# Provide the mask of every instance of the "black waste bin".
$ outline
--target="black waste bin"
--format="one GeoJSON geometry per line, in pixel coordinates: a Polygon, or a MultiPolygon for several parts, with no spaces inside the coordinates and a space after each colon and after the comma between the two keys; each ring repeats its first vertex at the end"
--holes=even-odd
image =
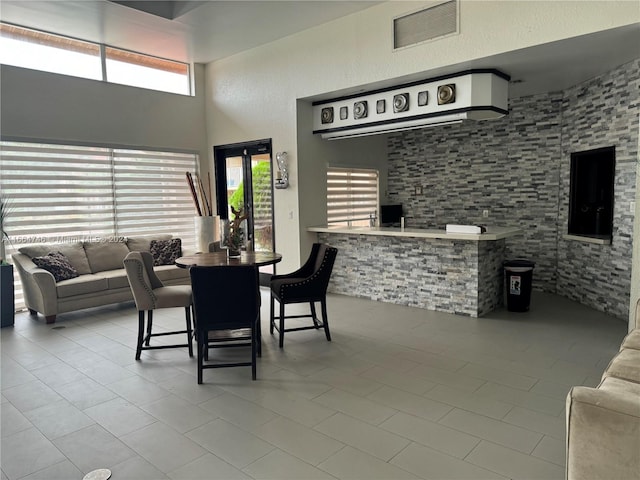
{"type": "Polygon", "coordinates": [[[508,311],[517,312],[524,312],[529,310],[532,286],[532,276],[535,263],[531,261],[522,259],[506,261],[503,264],[505,272],[505,276],[507,296],[507,307],[508,311]]]}

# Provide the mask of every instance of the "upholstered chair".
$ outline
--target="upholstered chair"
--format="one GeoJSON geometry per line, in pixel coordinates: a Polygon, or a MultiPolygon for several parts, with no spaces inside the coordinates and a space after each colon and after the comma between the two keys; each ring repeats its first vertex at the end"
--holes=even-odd
{"type": "Polygon", "coordinates": [[[329,328],[326,303],[326,294],[330,278],[337,253],[337,249],[326,244],[314,243],[309,257],[301,268],[291,273],[283,275],[274,275],[271,280],[270,333],[274,334],[274,329],[279,332],[279,347],[283,348],[285,332],[323,328],[327,340],[332,341],[329,328]],[[309,303],[310,309],[310,314],[304,315],[293,315],[285,316],[285,305],[294,303],[309,303]],[[311,318],[314,325],[292,328],[285,328],[285,319],[311,318]],[[316,301],[321,304],[322,322],[318,319],[315,306],[316,301]],[[275,318],[275,299],[279,302],[279,316],[275,318]]]}
{"type": "Polygon", "coordinates": [[[193,356],[191,319],[192,297],[191,287],[183,285],[165,286],[155,273],[153,267],[153,259],[152,254],[144,252],[130,252],[125,258],[123,262],[139,315],[137,345],[135,358],[139,361],[142,350],[169,348],[188,347],[189,356],[193,356]],[[153,323],[153,311],[157,309],[180,307],[185,308],[186,330],[152,333],[153,323]],[[153,337],[186,334],[186,343],[169,345],[165,344],[151,345],[149,340],[153,337]],[[145,312],[146,314],[146,329],[145,326],[145,312]]]}
{"type": "Polygon", "coordinates": [[[214,266],[200,267],[194,266],[190,268],[195,315],[198,367],[197,376],[199,385],[203,382],[203,369],[244,366],[252,366],[252,380],[256,380],[256,357],[259,353],[260,332],[258,323],[260,318],[260,299],[258,283],[258,272],[255,266],[244,265],[242,266],[214,266]],[[213,353],[218,349],[226,349],[234,347],[251,347],[251,361],[231,361],[213,357],[213,353]]]}

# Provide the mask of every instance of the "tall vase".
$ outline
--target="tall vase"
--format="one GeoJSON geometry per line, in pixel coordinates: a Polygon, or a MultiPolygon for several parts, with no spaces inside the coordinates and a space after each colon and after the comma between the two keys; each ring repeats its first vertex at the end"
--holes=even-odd
{"type": "Polygon", "coordinates": [[[9,264],[0,264],[0,327],[14,326],[15,314],[14,285],[13,265],[9,264]]]}
{"type": "Polygon", "coordinates": [[[221,246],[227,250],[228,256],[232,258],[241,256],[241,250],[243,242],[243,229],[234,230],[231,226],[231,222],[226,219],[220,219],[221,237],[221,246]]]}
{"type": "Polygon", "coordinates": [[[199,252],[208,252],[210,243],[216,240],[215,236],[217,216],[195,216],[194,220],[196,236],[196,246],[199,252]]]}

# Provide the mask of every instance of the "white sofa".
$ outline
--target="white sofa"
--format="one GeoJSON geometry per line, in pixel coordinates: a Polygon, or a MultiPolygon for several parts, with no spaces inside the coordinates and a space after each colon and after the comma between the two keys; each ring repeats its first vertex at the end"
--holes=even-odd
{"type": "MultiPolygon", "coordinates": [[[[19,274],[23,289],[25,303],[32,315],[39,313],[45,317],[47,323],[55,323],[56,314],[133,300],[123,263],[124,257],[131,251],[149,251],[151,240],[170,240],[172,235],[155,235],[113,239],[95,239],[83,242],[52,244],[44,244],[20,248],[19,253],[12,255],[13,262],[19,274]],[[61,252],[78,273],[77,277],[56,282],[53,274],[33,263],[32,258],[46,255],[51,252],[61,252]]],[[[167,285],[190,284],[189,272],[172,264],[153,267],[159,278],[167,285]]]]}
{"type": "MultiPolygon", "coordinates": [[[[618,352],[613,358],[604,372],[601,382],[596,388],[581,386],[573,387],[567,397],[566,419],[567,423],[567,446],[566,479],[571,480],[621,480],[640,479],[640,329],[636,328],[625,337],[618,352]]],[[[640,325],[640,300],[636,306],[636,325],[640,325]]]]}

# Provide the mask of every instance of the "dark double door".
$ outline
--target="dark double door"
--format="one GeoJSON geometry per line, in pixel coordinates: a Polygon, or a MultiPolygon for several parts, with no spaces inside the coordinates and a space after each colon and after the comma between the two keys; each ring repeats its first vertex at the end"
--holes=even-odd
{"type": "MultiPolygon", "coordinates": [[[[252,248],[256,251],[275,251],[275,238],[273,212],[273,177],[271,139],[219,146],[214,147],[214,161],[217,207],[217,213],[221,219],[234,219],[231,210],[232,205],[236,210],[243,209],[248,215],[246,226],[246,238],[252,248]]],[[[273,266],[260,267],[261,277],[261,284],[273,273],[273,266]]]]}

